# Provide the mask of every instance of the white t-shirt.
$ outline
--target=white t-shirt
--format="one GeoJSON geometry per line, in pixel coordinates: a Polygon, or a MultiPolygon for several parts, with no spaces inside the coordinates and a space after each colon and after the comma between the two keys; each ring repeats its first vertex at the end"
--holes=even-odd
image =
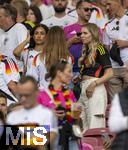
{"type": "Polygon", "coordinates": [[[48,5],[48,6],[44,4],[43,4],[39,6],[40,11],[41,11],[43,21],[44,20],[54,15],[54,9],[52,5],[48,5]]]}
{"type": "Polygon", "coordinates": [[[63,28],[66,26],[77,22],[77,19],[74,17],[70,16],[66,14],[65,16],[60,18],[53,16],[47,19],[42,21],[41,23],[46,25],[50,28],[53,26],[59,26],[63,28]]]}
{"type": "MultiPolygon", "coordinates": [[[[126,14],[121,18],[119,19],[121,20],[116,19],[116,18],[112,20],[106,25],[105,32],[103,40],[103,43],[106,45],[112,46],[112,41],[115,40],[127,40],[128,42],[128,15],[126,14]],[[119,30],[116,30],[116,28],[119,28],[119,30]]],[[[128,62],[128,47],[124,48],[121,48],[120,51],[120,55],[123,62],[126,63],[128,62]]],[[[111,59],[112,65],[112,67],[115,68],[121,68],[118,63],[112,60],[111,59]]]]}
{"type": "Polygon", "coordinates": [[[0,34],[1,36],[4,32],[0,27],[0,34]]]}
{"type": "Polygon", "coordinates": [[[89,22],[92,23],[96,24],[99,28],[104,29],[105,26],[108,21],[108,19],[107,15],[103,15],[103,14],[102,10],[98,7],[94,6],[95,9],[96,7],[97,11],[95,10],[92,12],[89,22]]]}
{"type": "Polygon", "coordinates": [[[116,94],[112,102],[112,104],[109,115],[109,119],[108,124],[109,122],[109,127],[110,131],[117,133],[119,133],[128,129],[128,116],[125,116],[123,113],[120,102],[118,94],[116,94]]]}
{"type": "Polygon", "coordinates": [[[45,65],[45,58],[42,62],[40,59],[40,55],[37,55],[33,60],[32,66],[30,68],[27,72],[27,75],[31,75],[32,76],[38,81],[39,87],[39,88],[43,90],[45,88],[47,88],[49,83],[45,80],[45,75],[47,72],[45,65]]]}
{"type": "Polygon", "coordinates": [[[27,70],[29,70],[32,65],[33,59],[36,55],[40,53],[40,51],[37,51],[33,49],[24,49],[26,50],[22,51],[21,55],[21,59],[20,57],[21,61],[23,61],[25,68],[27,65],[27,70]]]}
{"type": "Polygon", "coordinates": [[[17,23],[13,26],[7,31],[0,35],[0,52],[4,55],[10,57],[8,58],[13,58],[17,64],[20,70],[21,72],[21,70],[23,67],[23,66],[22,62],[17,60],[13,54],[14,49],[22,42],[26,39],[27,35],[27,31],[26,27],[22,24],[21,23],[17,23]]]}
{"type": "MultiPolygon", "coordinates": [[[[105,26],[108,21],[108,19],[107,15],[103,16],[102,10],[98,7],[94,6],[96,7],[98,11],[94,10],[91,15],[90,20],[89,18],[89,23],[93,23],[97,25],[99,28],[104,29],[105,26]]],[[[78,15],[76,10],[72,11],[68,14],[68,15],[72,16],[78,19],[78,15]]]]}
{"type": "Polygon", "coordinates": [[[10,113],[9,114],[7,117],[7,123],[11,125],[28,125],[26,124],[31,125],[29,124],[34,125],[40,125],[38,126],[45,125],[49,125],[50,127],[50,132],[56,132],[56,133],[58,132],[57,125],[57,119],[55,115],[52,111],[53,110],[47,109],[49,108],[44,107],[41,105],[37,105],[36,107],[29,109],[22,108],[18,110],[14,111],[10,113]]]}
{"type": "MultiPolygon", "coordinates": [[[[8,83],[11,81],[18,82],[20,78],[19,71],[18,73],[18,68],[13,60],[6,57],[5,59],[4,57],[4,59],[0,61],[0,89],[9,95],[14,98],[15,101],[18,101],[11,92],[8,88],[8,83]]],[[[14,102],[12,101],[11,101],[8,99],[7,103],[8,105],[14,102]]]]}
{"type": "Polygon", "coordinates": [[[78,15],[76,9],[76,7],[71,5],[69,1],[69,5],[68,3],[66,10],[66,14],[68,14],[68,15],[76,18],[77,19],[78,19],[78,15]]]}
{"type": "MultiPolygon", "coordinates": [[[[36,58],[33,59],[33,63],[29,70],[28,69],[27,75],[31,75],[32,76],[38,81],[39,87],[40,90],[47,89],[49,84],[49,82],[45,80],[45,76],[47,72],[47,70],[45,66],[45,56],[43,61],[40,60],[40,55],[38,55],[34,57],[36,58]]],[[[69,56],[68,62],[71,64],[73,64],[73,61],[71,57],[69,56]]]]}

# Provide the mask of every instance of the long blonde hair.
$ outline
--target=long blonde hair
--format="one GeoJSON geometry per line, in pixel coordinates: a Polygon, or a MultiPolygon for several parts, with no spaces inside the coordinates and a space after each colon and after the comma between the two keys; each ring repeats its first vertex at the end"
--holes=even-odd
{"type": "Polygon", "coordinates": [[[89,48],[89,54],[87,60],[88,58],[88,63],[91,64],[95,64],[95,59],[96,51],[98,46],[101,42],[100,34],[99,29],[96,25],[92,23],[89,23],[84,25],[83,24],[82,28],[87,28],[87,30],[91,33],[92,37],[92,41],[88,44],[90,45],[83,45],[82,53],[83,55],[82,57],[84,58],[85,55],[86,58],[87,51],[89,48]]]}
{"type": "Polygon", "coordinates": [[[48,69],[52,66],[51,65],[57,62],[61,59],[68,59],[68,50],[66,41],[64,32],[62,28],[58,26],[55,26],[51,28],[48,33],[46,38],[46,42],[44,46],[46,59],[45,58],[45,62],[47,70],[50,70],[48,69]]]}

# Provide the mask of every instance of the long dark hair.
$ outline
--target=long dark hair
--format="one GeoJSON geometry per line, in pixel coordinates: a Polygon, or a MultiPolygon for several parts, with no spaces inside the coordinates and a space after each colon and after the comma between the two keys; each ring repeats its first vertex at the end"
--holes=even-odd
{"type": "Polygon", "coordinates": [[[32,6],[29,7],[29,10],[32,10],[36,18],[36,20],[35,24],[39,24],[42,20],[42,16],[40,10],[37,6],[32,5],[32,6]]]}

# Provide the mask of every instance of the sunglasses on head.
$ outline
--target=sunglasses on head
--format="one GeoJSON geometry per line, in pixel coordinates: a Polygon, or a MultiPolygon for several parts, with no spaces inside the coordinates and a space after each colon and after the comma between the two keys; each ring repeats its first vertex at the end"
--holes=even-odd
{"type": "Polygon", "coordinates": [[[94,9],[92,8],[83,8],[85,12],[89,12],[88,11],[92,12],[94,9]]]}

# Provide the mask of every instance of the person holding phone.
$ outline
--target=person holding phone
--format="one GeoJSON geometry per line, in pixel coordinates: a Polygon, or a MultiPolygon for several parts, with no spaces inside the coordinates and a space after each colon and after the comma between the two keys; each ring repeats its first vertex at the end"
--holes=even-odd
{"type": "Polygon", "coordinates": [[[79,74],[78,59],[80,58],[82,50],[82,42],[80,38],[80,34],[79,34],[81,30],[82,25],[88,23],[89,20],[91,16],[92,11],[92,7],[91,3],[87,0],[85,1],[82,0],[78,1],[76,5],[76,9],[78,16],[78,21],[76,23],[66,26],[64,29],[65,35],[66,33],[67,42],[69,49],[70,52],[74,58],[73,72],[74,76],[78,74],[79,74]]]}
{"type": "Polygon", "coordinates": [[[54,64],[53,64],[46,75],[46,79],[50,79],[50,83],[47,90],[46,87],[44,90],[40,92],[38,99],[38,102],[41,104],[54,110],[58,119],[59,137],[57,149],[58,150],[62,149],[67,150],[78,150],[78,146],[76,140],[76,139],[72,133],[72,126],[74,122],[74,118],[77,119],[79,119],[79,115],[74,115],[77,111],[77,114],[80,114],[81,110],[79,104],[78,104],[74,102],[77,100],[76,99],[72,91],[66,86],[64,85],[68,85],[70,83],[72,76],[72,66],[65,60],[61,60],[54,64]],[[75,103],[77,105],[78,106],[71,106],[75,103]],[[71,111],[71,107],[73,107],[72,110],[74,111],[71,111]]]}

